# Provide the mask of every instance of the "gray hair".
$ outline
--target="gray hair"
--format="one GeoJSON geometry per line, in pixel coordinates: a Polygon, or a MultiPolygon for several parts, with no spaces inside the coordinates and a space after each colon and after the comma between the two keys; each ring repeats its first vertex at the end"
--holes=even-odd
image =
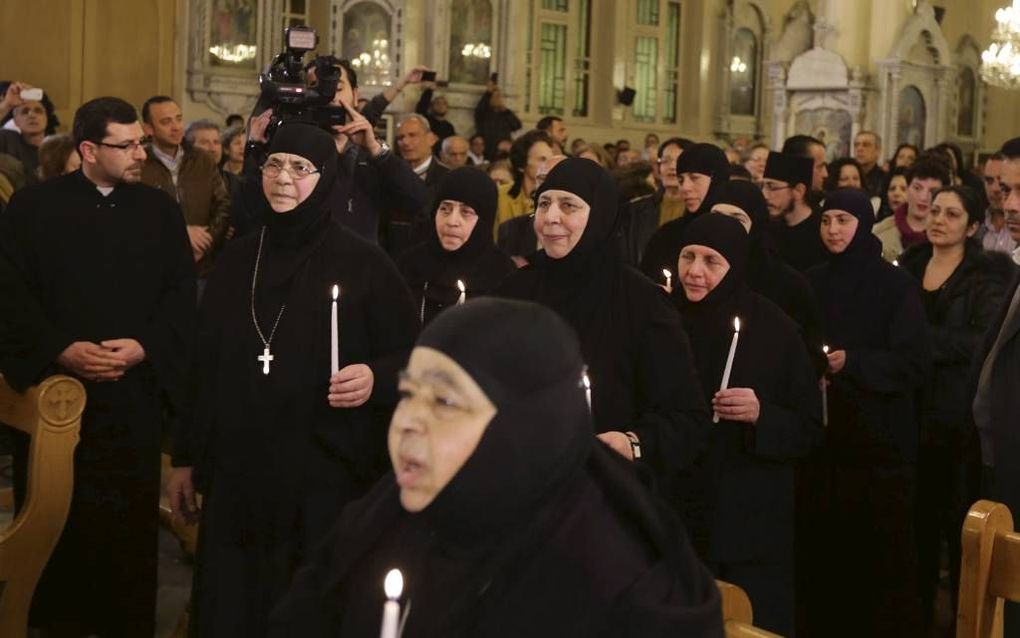
{"type": "Polygon", "coordinates": [[[220,127],[208,119],[199,119],[189,124],[184,135],[185,142],[189,145],[193,145],[197,132],[204,130],[213,130],[220,131],[220,127]]]}
{"type": "Polygon", "coordinates": [[[426,133],[431,132],[431,128],[427,118],[417,113],[412,113],[402,116],[398,121],[397,126],[399,127],[410,120],[414,120],[418,122],[426,133]]]}
{"type": "Polygon", "coordinates": [[[877,133],[873,131],[869,130],[862,130],[858,132],[856,137],[863,135],[870,135],[874,138],[877,148],[882,148],[882,140],[881,136],[877,133]]]}
{"type": "Polygon", "coordinates": [[[448,154],[449,150],[449,144],[457,140],[463,141],[465,145],[469,145],[467,140],[461,136],[457,135],[452,135],[444,138],[441,144],[441,152],[444,154],[448,154]]]}
{"type": "Polygon", "coordinates": [[[241,125],[236,125],[223,130],[221,137],[221,143],[224,149],[228,149],[234,138],[245,134],[245,128],[241,125]]]}

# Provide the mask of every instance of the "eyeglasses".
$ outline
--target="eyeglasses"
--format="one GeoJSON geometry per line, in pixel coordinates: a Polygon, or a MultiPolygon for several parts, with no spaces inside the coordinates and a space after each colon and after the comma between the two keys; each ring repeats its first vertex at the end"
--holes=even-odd
{"type": "Polygon", "coordinates": [[[782,186],[774,183],[762,182],[760,185],[761,190],[769,192],[777,192],[783,190],[793,188],[789,185],[782,186]]]}
{"type": "Polygon", "coordinates": [[[149,143],[150,138],[146,137],[138,140],[124,142],[122,143],[116,144],[99,141],[94,142],[95,144],[116,149],[123,151],[127,151],[132,153],[149,143]]]}
{"type": "Polygon", "coordinates": [[[267,161],[261,168],[262,174],[271,179],[278,177],[282,171],[286,171],[295,181],[299,181],[320,172],[320,171],[312,166],[304,164],[293,164],[286,166],[280,162],[276,161],[267,161]]]}

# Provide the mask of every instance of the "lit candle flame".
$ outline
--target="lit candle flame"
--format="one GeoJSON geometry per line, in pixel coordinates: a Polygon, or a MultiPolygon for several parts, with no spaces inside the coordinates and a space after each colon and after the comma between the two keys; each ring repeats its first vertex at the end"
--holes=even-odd
{"type": "Polygon", "coordinates": [[[388,599],[394,601],[398,600],[401,596],[404,584],[402,573],[397,569],[393,569],[387,573],[384,583],[384,587],[385,593],[388,599]]]}
{"type": "Polygon", "coordinates": [[[671,271],[667,269],[663,269],[663,275],[668,279],[672,277],[672,275],[671,271]]]}
{"type": "Polygon", "coordinates": [[[332,298],[335,302],[337,300],[339,296],[340,290],[338,285],[334,285],[332,288],[332,298]]]}
{"type": "Polygon", "coordinates": [[[738,317],[734,317],[734,331],[739,333],[741,324],[740,325],[740,321],[738,317]]]}
{"type": "Polygon", "coordinates": [[[457,286],[460,292],[462,293],[466,293],[466,289],[465,285],[462,280],[457,280],[457,286]]]}
{"type": "Polygon", "coordinates": [[[823,345],[822,349],[823,351],[823,353],[827,355],[829,352],[829,348],[827,345],[823,345]]]}
{"type": "Polygon", "coordinates": [[[591,385],[590,380],[586,372],[582,374],[582,383],[585,389],[587,390],[591,388],[591,385]]]}

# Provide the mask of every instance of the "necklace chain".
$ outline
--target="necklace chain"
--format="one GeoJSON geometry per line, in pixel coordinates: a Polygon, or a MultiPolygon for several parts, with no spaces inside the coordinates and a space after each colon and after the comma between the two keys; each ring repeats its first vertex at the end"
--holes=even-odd
{"type": "Polygon", "coordinates": [[[269,349],[270,345],[286,307],[286,302],[281,306],[267,340],[261,329],[256,315],[255,306],[255,295],[256,285],[263,245],[265,232],[265,227],[263,227],[261,232],[260,237],[251,287],[251,314],[255,328],[266,349],[269,349]]]}

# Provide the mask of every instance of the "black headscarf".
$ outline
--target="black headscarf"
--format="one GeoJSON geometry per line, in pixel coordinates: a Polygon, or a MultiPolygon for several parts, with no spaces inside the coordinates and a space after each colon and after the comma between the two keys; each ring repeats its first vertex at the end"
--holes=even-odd
{"type": "Polygon", "coordinates": [[[597,300],[604,293],[605,283],[599,274],[616,265],[618,258],[618,245],[615,234],[618,220],[618,199],[616,183],[606,170],[591,160],[579,158],[568,158],[555,166],[535,194],[536,200],[547,190],[562,190],[576,195],[590,206],[589,218],[581,238],[569,254],[556,260],[540,250],[533,263],[534,268],[542,272],[542,282],[536,300],[558,310],[575,328],[585,323],[584,315],[594,307],[597,300]]]}
{"type": "Polygon", "coordinates": [[[825,277],[826,285],[820,290],[816,290],[825,321],[831,334],[836,318],[846,314],[846,305],[854,302],[856,290],[861,286],[866,286],[875,266],[881,263],[881,243],[872,232],[875,216],[868,194],[864,190],[853,188],[841,188],[827,194],[822,213],[830,211],[844,211],[854,216],[858,221],[858,227],[850,243],[841,254],[829,253],[825,277]]]}
{"type": "Polygon", "coordinates": [[[677,173],[697,173],[709,176],[713,181],[727,179],[729,175],[729,163],[723,151],[717,145],[706,143],[698,143],[683,152],[677,159],[677,173]]]}
{"type": "Polygon", "coordinates": [[[451,357],[469,374],[498,409],[469,460],[421,515],[446,538],[474,544],[515,525],[581,470],[594,441],[581,381],[583,363],[578,340],[569,326],[552,311],[532,303],[482,298],[441,314],[423,330],[417,345],[433,348],[451,357]]]}
{"type": "Polygon", "coordinates": [[[278,213],[273,210],[262,188],[261,218],[265,228],[264,254],[259,276],[271,289],[286,284],[319,246],[323,231],[330,219],[328,197],[337,180],[337,156],[335,144],[331,136],[319,127],[302,123],[287,123],[277,129],[268,148],[267,156],[277,153],[288,153],[305,158],[320,171],[316,186],[306,199],[288,212],[278,213]]]}
{"type": "Polygon", "coordinates": [[[465,285],[468,299],[489,293],[515,269],[512,261],[496,248],[492,238],[498,200],[498,193],[495,185],[484,172],[474,167],[462,167],[445,175],[438,187],[427,239],[401,256],[397,263],[415,298],[422,321],[427,324],[435,314],[444,308],[455,304],[459,297],[458,280],[465,285]],[[446,250],[442,245],[435,223],[439,206],[443,200],[458,201],[470,206],[478,216],[476,224],[467,240],[455,251],[446,250]]]}
{"type": "MultiPolygon", "coordinates": [[[[418,345],[433,348],[449,356],[470,375],[498,409],[471,456],[432,502],[416,515],[403,510],[392,474],[382,481],[367,497],[349,507],[314,562],[301,571],[288,599],[277,609],[275,625],[268,635],[361,635],[378,628],[377,590],[364,587],[366,573],[373,579],[395,565],[408,572],[406,595],[413,603],[407,630],[411,635],[476,636],[480,628],[516,621],[510,614],[521,614],[545,628],[541,635],[568,635],[586,622],[563,614],[549,615],[549,600],[589,598],[589,583],[577,583],[578,573],[611,581],[621,576],[606,564],[570,565],[582,554],[564,556],[563,542],[606,544],[608,553],[622,548],[619,534],[600,535],[623,524],[645,559],[626,564],[648,588],[627,588],[621,606],[648,614],[641,622],[649,627],[687,628],[694,635],[718,635],[716,595],[686,544],[684,532],[672,513],[643,488],[624,461],[595,440],[580,380],[583,367],[579,343],[571,328],[551,310],[533,303],[483,297],[440,314],[420,335],[418,345]],[[578,530],[585,538],[563,538],[563,529],[578,516],[600,528],[578,530]]],[[[634,622],[630,616],[613,620],[634,622]]]]}
{"type": "Polygon", "coordinates": [[[749,251],[749,258],[753,266],[747,277],[753,280],[757,274],[756,269],[771,262],[770,248],[768,243],[767,226],[769,219],[767,203],[759,188],[751,182],[740,180],[727,180],[720,183],[711,193],[711,198],[706,198],[705,210],[710,213],[717,204],[727,204],[739,208],[750,218],[751,227],[748,233],[750,242],[749,251]]]}
{"type": "Polygon", "coordinates": [[[704,390],[708,393],[718,386],[724,362],[715,354],[724,349],[733,332],[733,318],[738,315],[738,308],[750,292],[747,286],[747,272],[750,241],[747,233],[737,220],[721,214],[701,215],[688,226],[680,250],[691,245],[706,246],[720,253],[730,263],[730,269],[718,284],[700,302],[692,302],[688,300],[679,281],[674,286],[672,296],[681,313],[685,327],[692,337],[691,342],[704,390]]]}

